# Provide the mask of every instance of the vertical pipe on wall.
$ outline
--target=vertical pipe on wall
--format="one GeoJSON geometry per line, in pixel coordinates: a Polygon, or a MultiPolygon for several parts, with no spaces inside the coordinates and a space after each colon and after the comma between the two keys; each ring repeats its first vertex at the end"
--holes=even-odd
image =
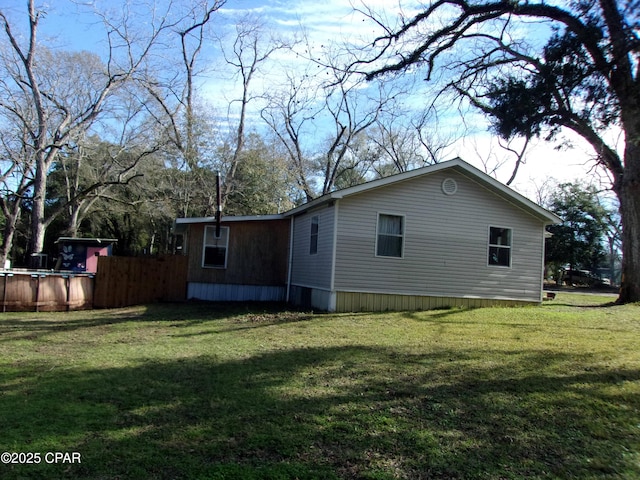
{"type": "Polygon", "coordinates": [[[216,173],[216,198],[217,206],[215,218],[216,218],[216,238],[220,238],[221,211],[222,212],[221,198],[220,183],[220,175],[218,170],[216,173]]]}
{"type": "Polygon", "coordinates": [[[293,240],[294,236],[294,220],[295,216],[291,216],[290,226],[289,241],[288,269],[287,277],[286,294],[286,302],[289,303],[290,301],[290,293],[292,277],[293,250],[293,246],[294,244],[293,240]]]}

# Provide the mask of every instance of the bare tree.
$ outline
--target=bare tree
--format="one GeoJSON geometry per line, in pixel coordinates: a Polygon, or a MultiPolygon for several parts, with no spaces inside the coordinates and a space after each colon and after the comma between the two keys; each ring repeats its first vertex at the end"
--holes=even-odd
{"type": "Polygon", "coordinates": [[[172,35],[178,40],[179,50],[177,62],[171,55],[161,58],[162,64],[157,64],[149,67],[145,74],[137,77],[155,101],[145,104],[162,129],[162,133],[173,146],[168,153],[171,158],[169,163],[179,171],[188,173],[173,175],[170,179],[174,184],[172,191],[178,201],[181,214],[186,217],[193,208],[201,215],[211,214],[215,206],[215,193],[210,189],[211,173],[215,168],[210,159],[210,151],[214,149],[211,138],[214,127],[211,116],[203,113],[206,109],[198,96],[197,88],[198,80],[207,70],[202,65],[201,57],[213,38],[211,26],[216,18],[214,14],[225,5],[226,0],[200,0],[184,13],[172,29],[172,35]],[[159,78],[162,72],[169,72],[163,78],[159,78]]]}
{"type": "Polygon", "coordinates": [[[106,63],[102,63],[97,56],[86,53],[53,52],[38,44],[39,23],[46,12],[36,8],[34,0],[29,0],[27,5],[28,29],[25,44],[21,40],[21,32],[16,32],[6,13],[0,9],[0,21],[10,54],[5,54],[1,75],[9,95],[0,106],[29,134],[29,148],[33,154],[34,171],[31,219],[30,252],[36,254],[42,251],[46,229],[53,219],[44,213],[47,200],[47,174],[65,144],[74,140],[92,127],[101,116],[110,97],[114,91],[131,79],[132,75],[140,68],[161,34],[168,27],[167,16],[154,16],[149,19],[151,30],[145,40],[134,43],[130,18],[126,17],[115,20],[102,16],[106,30],[109,49],[106,63]],[[18,105],[29,105],[29,109],[21,110],[18,105]]]}
{"type": "Polygon", "coordinates": [[[127,186],[133,181],[143,176],[139,167],[144,159],[155,154],[161,146],[157,145],[141,148],[134,145],[122,146],[99,141],[95,139],[93,145],[90,140],[74,147],[70,152],[66,149],[58,155],[57,170],[50,174],[50,181],[52,176],[59,172],[62,179],[62,190],[60,197],[55,200],[50,193],[47,200],[54,205],[48,212],[48,219],[52,220],[66,211],[66,227],[65,234],[69,236],[77,236],[81,222],[92,210],[96,203],[108,197],[109,190],[115,186],[127,186]]]}
{"type": "Polygon", "coordinates": [[[521,166],[526,164],[527,155],[531,140],[531,138],[517,138],[506,140],[487,135],[479,138],[470,137],[465,143],[470,148],[469,155],[477,160],[482,165],[481,169],[487,174],[495,178],[500,179],[503,170],[510,172],[508,178],[504,183],[510,186],[516,178],[518,172],[521,166]]]}
{"type": "Polygon", "coordinates": [[[261,113],[262,118],[272,130],[285,149],[297,182],[307,201],[341,187],[365,181],[366,174],[380,159],[381,150],[370,137],[366,142],[367,134],[385,114],[391,111],[400,94],[398,89],[383,82],[374,85],[367,83],[361,75],[352,75],[339,64],[339,56],[327,51],[323,59],[315,59],[310,63],[311,67],[302,75],[287,74],[287,82],[282,89],[268,96],[268,103],[261,113]],[[319,136],[324,142],[318,142],[319,136]]]}
{"type": "Polygon", "coordinates": [[[443,157],[448,148],[454,143],[454,136],[450,133],[443,133],[440,129],[438,116],[436,110],[432,108],[426,108],[412,119],[412,126],[416,133],[421,146],[426,153],[424,159],[424,163],[429,164],[434,164],[438,163],[444,159],[443,157]]]}
{"type": "Polygon", "coordinates": [[[214,14],[225,4],[227,0],[201,0],[180,17],[171,29],[170,41],[177,40],[179,45],[177,62],[171,53],[159,57],[160,63],[151,64],[136,78],[152,97],[155,102],[146,104],[149,111],[163,128],[163,134],[167,135],[188,168],[197,168],[201,161],[200,141],[202,120],[198,112],[197,87],[198,78],[207,70],[199,65],[201,54],[211,36],[209,27],[214,20],[214,14]]]}
{"type": "Polygon", "coordinates": [[[285,86],[269,95],[267,105],[260,114],[284,148],[299,187],[308,201],[336,187],[365,181],[368,172],[375,171],[376,176],[384,176],[437,162],[451,141],[439,136],[429,114],[412,115],[410,109],[401,105],[401,90],[382,83],[372,88],[356,75],[352,76],[337,66],[335,59],[322,63],[319,58],[311,62],[309,68],[301,74],[287,73],[285,86]],[[320,132],[324,132],[325,144],[316,143],[320,132]],[[320,189],[313,188],[316,178],[322,182],[320,189]]]}
{"type": "Polygon", "coordinates": [[[261,110],[261,117],[270,128],[285,150],[289,165],[294,174],[297,184],[308,202],[316,196],[310,180],[312,173],[313,166],[303,143],[305,138],[313,137],[315,118],[320,116],[324,106],[317,101],[318,87],[308,74],[297,76],[291,73],[285,73],[287,84],[284,88],[267,95],[267,106],[261,110]]]}
{"type": "Polygon", "coordinates": [[[222,189],[221,200],[222,206],[236,188],[236,176],[244,147],[246,134],[246,124],[249,106],[262,94],[253,92],[253,82],[261,66],[279,50],[289,49],[291,45],[286,41],[271,34],[265,24],[253,16],[247,16],[236,22],[235,39],[230,49],[222,45],[225,61],[234,70],[234,76],[239,79],[240,86],[239,97],[231,99],[230,110],[235,103],[240,104],[233,132],[233,150],[225,165],[224,178],[222,189]]]}
{"type": "Polygon", "coordinates": [[[0,137],[2,148],[0,155],[3,160],[0,181],[0,208],[4,216],[4,222],[2,240],[0,247],[0,268],[4,268],[10,255],[18,222],[21,216],[23,200],[27,197],[27,193],[32,184],[33,176],[33,159],[28,146],[28,139],[23,135],[27,132],[22,131],[23,136],[15,135],[16,131],[12,130],[0,130],[0,137]]]}
{"type": "Polygon", "coordinates": [[[180,37],[182,60],[186,80],[183,95],[179,100],[185,111],[185,144],[179,140],[180,136],[176,135],[177,143],[185,153],[187,164],[193,165],[197,156],[195,111],[194,110],[194,82],[197,72],[196,68],[198,58],[203,48],[206,32],[205,27],[210,23],[213,14],[225,4],[227,0],[215,0],[211,3],[206,0],[189,14],[191,21],[183,28],[177,32],[180,37]]]}
{"type": "Polygon", "coordinates": [[[383,118],[379,118],[369,133],[369,138],[372,144],[376,146],[381,153],[384,159],[381,166],[392,164],[395,172],[405,172],[422,165],[426,164],[426,159],[422,156],[419,140],[416,131],[408,128],[404,122],[398,120],[397,111],[394,114],[383,118]]]}
{"type": "Polygon", "coordinates": [[[339,52],[329,49],[317,63],[323,68],[326,79],[322,84],[324,92],[324,114],[328,119],[330,133],[327,134],[327,146],[319,157],[318,173],[322,182],[320,194],[325,194],[334,190],[338,178],[344,173],[353,170],[355,157],[348,161],[352,144],[369,129],[373,127],[380,118],[394,108],[403,92],[402,87],[384,82],[366,82],[363,76],[350,70],[347,61],[352,57],[348,53],[346,61],[339,52]]]}
{"type": "Polygon", "coordinates": [[[437,163],[444,160],[443,156],[453,142],[452,136],[446,136],[439,130],[437,119],[432,110],[427,110],[412,114],[411,108],[398,104],[386,109],[385,113],[379,117],[370,133],[371,140],[383,153],[381,161],[392,163],[394,167],[393,172],[397,173],[437,163]]]}

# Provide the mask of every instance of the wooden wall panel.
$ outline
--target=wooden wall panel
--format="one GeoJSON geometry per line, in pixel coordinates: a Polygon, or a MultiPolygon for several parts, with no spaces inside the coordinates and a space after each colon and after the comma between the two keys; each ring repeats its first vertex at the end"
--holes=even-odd
{"type": "Polygon", "coordinates": [[[98,308],[113,308],[140,304],[161,302],[182,301],[186,300],[186,277],[188,262],[187,256],[161,256],[157,257],[99,257],[94,296],[94,306],[98,308]]]}
{"type": "Polygon", "coordinates": [[[288,260],[290,220],[261,220],[222,222],[222,226],[229,227],[229,240],[227,264],[227,268],[202,268],[203,243],[205,226],[215,224],[195,224],[189,225],[187,250],[189,259],[188,276],[188,282],[246,285],[285,285],[287,280],[287,270],[288,260]]]}

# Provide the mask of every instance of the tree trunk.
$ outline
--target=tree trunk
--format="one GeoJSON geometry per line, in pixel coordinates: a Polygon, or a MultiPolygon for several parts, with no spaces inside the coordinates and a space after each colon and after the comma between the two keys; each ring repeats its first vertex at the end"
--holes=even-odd
{"type": "Polygon", "coordinates": [[[69,237],[77,237],[78,235],[78,211],[74,209],[74,212],[69,223],[69,227],[66,232],[69,237]]]}
{"type": "Polygon", "coordinates": [[[80,221],[80,204],[75,203],[70,206],[70,215],[67,228],[65,233],[70,237],[76,237],[78,233],[78,229],[80,221]]]}
{"type": "Polygon", "coordinates": [[[4,269],[13,245],[13,240],[15,235],[17,222],[20,216],[19,201],[17,202],[17,211],[14,210],[10,215],[5,215],[5,224],[3,234],[2,242],[0,246],[0,269],[4,269]]]}
{"type": "Polygon", "coordinates": [[[31,231],[30,246],[27,252],[30,254],[29,263],[29,267],[34,268],[38,266],[37,259],[33,256],[43,251],[46,227],[45,218],[45,206],[46,196],[47,178],[46,174],[47,168],[46,162],[42,159],[37,160],[35,177],[33,186],[34,190],[33,197],[33,205],[31,215],[31,231]]]}
{"type": "Polygon", "coordinates": [[[621,303],[640,302],[640,146],[629,140],[625,154],[625,171],[618,184],[614,187],[620,202],[620,212],[622,223],[622,273],[620,293],[617,302],[621,303]]]}

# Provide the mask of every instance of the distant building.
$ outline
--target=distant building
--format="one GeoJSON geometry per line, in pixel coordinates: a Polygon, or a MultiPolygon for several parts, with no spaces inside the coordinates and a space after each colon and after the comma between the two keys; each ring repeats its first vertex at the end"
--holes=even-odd
{"type": "Polygon", "coordinates": [[[97,256],[111,256],[113,244],[117,243],[117,239],[91,238],[59,237],[55,242],[58,246],[59,250],[55,270],[76,272],[95,273],[97,270],[97,256]]]}

